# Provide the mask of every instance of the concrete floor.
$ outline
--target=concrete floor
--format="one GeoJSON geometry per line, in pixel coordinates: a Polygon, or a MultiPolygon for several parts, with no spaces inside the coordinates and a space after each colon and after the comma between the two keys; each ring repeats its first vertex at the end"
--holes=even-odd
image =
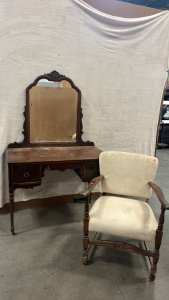
{"type": "MultiPolygon", "coordinates": [[[[161,248],[161,254],[158,266],[157,279],[153,282],[149,282],[149,270],[150,268],[148,259],[136,254],[131,254],[100,247],[92,249],[88,266],[83,266],[82,261],[82,231],[83,205],[81,202],[62,206],[41,208],[16,212],[15,215],[15,225],[17,234],[13,237],[9,231],[9,214],[0,214],[0,247],[1,251],[0,266],[0,300],[57,300],[101,300],[105,299],[122,300],[169,300],[169,213],[167,210],[164,229],[163,242],[161,248]]],[[[165,197],[169,202],[169,185],[168,181],[169,173],[169,149],[164,150],[158,150],[157,155],[159,159],[159,167],[155,182],[163,189],[165,197]]],[[[153,193],[150,203],[157,218],[160,212],[160,204],[153,193]]],[[[100,238],[105,239],[112,238],[101,234],[100,238]]],[[[142,242],[134,241],[135,245],[142,246],[142,242]]],[[[126,242],[132,242],[130,239],[126,242]]]]}

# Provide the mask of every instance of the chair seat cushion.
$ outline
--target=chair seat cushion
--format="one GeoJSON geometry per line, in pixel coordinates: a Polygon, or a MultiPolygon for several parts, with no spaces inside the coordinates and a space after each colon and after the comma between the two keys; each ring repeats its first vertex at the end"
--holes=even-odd
{"type": "Polygon", "coordinates": [[[145,241],[150,242],[155,242],[155,237],[158,224],[151,208],[148,204],[142,201],[138,200],[120,197],[108,196],[102,196],[95,202],[89,213],[90,218],[89,225],[89,231],[94,231],[113,235],[123,237],[145,241]]]}

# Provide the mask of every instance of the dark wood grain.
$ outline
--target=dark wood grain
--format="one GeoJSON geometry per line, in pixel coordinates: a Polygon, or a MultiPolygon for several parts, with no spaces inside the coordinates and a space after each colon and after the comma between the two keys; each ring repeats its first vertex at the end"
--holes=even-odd
{"type": "Polygon", "coordinates": [[[169,208],[169,203],[165,200],[164,195],[160,187],[155,184],[154,183],[150,181],[149,184],[152,189],[153,189],[156,194],[158,199],[163,207],[163,208],[168,210],[169,208]]]}
{"type": "Polygon", "coordinates": [[[90,182],[94,175],[96,166],[98,167],[98,160],[100,152],[102,151],[97,148],[93,146],[91,147],[74,147],[66,148],[62,147],[50,148],[23,148],[7,149],[7,160],[9,168],[9,192],[10,204],[11,226],[11,231],[14,235],[14,190],[18,188],[24,188],[26,189],[41,185],[42,178],[45,174],[45,170],[50,171],[56,170],[63,171],[70,169],[74,169],[83,182],[90,182]]]}
{"type": "Polygon", "coordinates": [[[63,147],[84,146],[94,146],[94,143],[89,141],[84,142],[82,139],[83,129],[82,121],[83,113],[82,115],[81,100],[81,92],[80,90],[74,83],[71,79],[65,76],[60,75],[59,78],[57,74],[60,74],[56,71],[52,72],[44,75],[41,75],[35,79],[33,83],[29,85],[26,89],[26,103],[25,110],[24,114],[25,120],[23,127],[23,132],[24,138],[22,142],[20,143],[15,143],[17,142],[8,145],[8,148],[12,148],[33,147],[31,148],[40,147],[63,147]],[[50,142],[34,143],[30,143],[30,116],[29,105],[30,99],[29,94],[30,90],[38,83],[38,81],[42,79],[46,79],[49,81],[55,82],[68,81],[70,84],[72,88],[76,90],[78,95],[77,114],[77,122],[76,137],[76,141],[68,142],[50,142]],[[52,76],[50,75],[53,74],[52,76]]]}
{"type": "Polygon", "coordinates": [[[83,116],[81,106],[81,91],[75,85],[71,79],[58,73],[57,71],[53,71],[53,72],[37,77],[32,84],[29,85],[26,89],[26,103],[24,115],[25,119],[23,127],[23,132],[24,138],[22,143],[13,143],[8,145],[7,154],[7,158],[9,178],[9,190],[10,206],[11,228],[12,233],[14,234],[14,191],[18,188],[33,188],[42,184],[42,178],[45,174],[45,170],[51,171],[55,170],[64,171],[68,169],[73,169],[83,181],[90,182],[93,177],[100,175],[99,170],[99,156],[102,151],[94,146],[94,143],[89,141],[83,142],[82,137],[83,132],[82,119],[83,116]],[[42,79],[47,79],[48,81],[57,82],[67,81],[70,87],[71,87],[76,91],[78,96],[77,105],[77,118],[76,137],[76,141],[66,142],[35,142],[31,143],[30,140],[30,90],[42,79]]]}
{"type": "Polygon", "coordinates": [[[164,218],[164,214],[166,209],[161,205],[161,213],[159,219],[158,227],[156,231],[155,246],[153,258],[153,261],[152,266],[150,272],[150,279],[153,280],[155,279],[157,272],[157,265],[159,258],[160,253],[159,251],[161,244],[163,233],[164,218]]]}
{"type": "Polygon", "coordinates": [[[81,146],[77,147],[47,147],[29,148],[25,148],[7,149],[7,163],[17,163],[21,164],[22,163],[51,162],[58,162],[65,161],[69,162],[73,161],[89,161],[98,160],[99,156],[102,151],[99,149],[93,146],[81,146]]]}
{"type": "Polygon", "coordinates": [[[99,160],[92,160],[94,161],[89,161],[83,162],[83,167],[78,168],[80,167],[74,169],[74,170],[79,177],[80,177],[82,181],[86,182],[90,182],[92,180],[90,179],[100,175],[99,166],[99,160]]]}
{"type": "Polygon", "coordinates": [[[98,183],[102,180],[103,180],[104,176],[100,176],[93,178],[90,183],[88,188],[85,190],[79,193],[80,196],[82,197],[86,197],[90,194],[91,194],[92,191],[98,183]]]}
{"type": "Polygon", "coordinates": [[[28,164],[26,165],[20,164],[18,165],[13,165],[13,173],[14,183],[34,182],[39,181],[40,181],[40,166],[37,164],[28,164]]]}
{"type": "Polygon", "coordinates": [[[135,253],[140,254],[144,256],[148,256],[153,257],[153,251],[145,250],[139,248],[131,244],[129,244],[122,242],[116,241],[112,241],[106,240],[108,241],[100,240],[102,241],[96,240],[89,240],[89,244],[97,246],[101,246],[117,250],[122,251],[128,252],[131,253],[135,253]]]}
{"type": "Polygon", "coordinates": [[[8,165],[8,172],[9,188],[9,196],[10,212],[11,228],[11,232],[14,236],[14,215],[13,217],[14,213],[14,194],[13,179],[13,169],[11,165],[8,165]]]}
{"type": "Polygon", "coordinates": [[[84,211],[84,225],[83,229],[84,233],[83,242],[83,251],[82,260],[84,265],[87,265],[88,261],[88,252],[89,248],[88,250],[89,240],[89,206],[90,198],[90,194],[89,194],[86,199],[84,211]]]}
{"type": "MultiPolygon", "coordinates": [[[[161,212],[158,227],[156,231],[155,243],[155,247],[154,251],[150,251],[147,246],[146,242],[144,242],[146,250],[141,249],[133,245],[118,241],[102,240],[93,240],[95,239],[90,240],[88,232],[89,230],[90,217],[89,214],[89,198],[94,187],[105,177],[100,176],[93,179],[90,183],[89,187],[85,191],[78,193],[83,197],[87,197],[86,199],[84,219],[84,228],[83,249],[84,247],[83,256],[83,264],[87,265],[88,261],[88,252],[91,245],[98,246],[106,247],[112,249],[133,253],[139,254],[144,256],[148,256],[151,265],[150,276],[150,280],[154,280],[156,276],[157,272],[157,265],[159,258],[159,254],[160,256],[159,250],[161,245],[163,233],[164,217],[165,210],[169,209],[169,203],[165,200],[164,195],[162,191],[158,186],[151,182],[149,184],[155,192],[161,204],[161,212]]],[[[103,192],[103,197],[105,194],[103,192]]],[[[148,199],[145,200],[148,202],[148,199]]],[[[104,210],[103,213],[104,215],[104,210]]],[[[113,227],[113,222],[112,225],[113,227]]]]}
{"type": "Polygon", "coordinates": [[[91,172],[93,172],[93,176],[92,178],[94,178],[100,175],[99,166],[99,160],[95,161],[87,161],[85,162],[84,173],[84,177],[86,180],[86,182],[89,182],[91,180],[91,172]],[[90,180],[89,179],[90,177],[90,180]]]}
{"type": "MultiPolygon", "coordinates": [[[[14,210],[14,189],[10,189],[9,192],[9,196],[10,210],[11,211],[13,212],[14,210]]],[[[11,224],[11,232],[14,236],[14,229],[15,231],[14,224],[14,214],[12,213],[10,214],[11,224]]]]}

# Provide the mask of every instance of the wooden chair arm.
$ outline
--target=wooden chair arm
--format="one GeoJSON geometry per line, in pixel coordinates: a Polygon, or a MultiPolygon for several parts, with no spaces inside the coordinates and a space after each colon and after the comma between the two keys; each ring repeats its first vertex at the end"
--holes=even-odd
{"type": "Polygon", "coordinates": [[[165,200],[164,195],[160,187],[155,184],[154,183],[150,181],[149,184],[152,189],[153,189],[157,196],[163,208],[169,210],[169,203],[165,200]]]}
{"type": "Polygon", "coordinates": [[[105,176],[99,176],[94,178],[93,178],[90,183],[88,188],[87,189],[83,191],[78,193],[78,195],[79,195],[83,198],[87,197],[92,191],[95,187],[104,177],[105,176]]]}

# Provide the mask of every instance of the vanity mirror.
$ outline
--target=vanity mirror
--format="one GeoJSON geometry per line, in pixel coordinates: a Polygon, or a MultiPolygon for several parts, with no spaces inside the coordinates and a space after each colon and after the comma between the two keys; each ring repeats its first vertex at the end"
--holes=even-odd
{"type": "Polygon", "coordinates": [[[51,171],[52,170],[64,171],[68,169],[73,169],[83,182],[90,182],[92,178],[99,176],[99,162],[98,160],[101,150],[95,147],[93,142],[85,142],[81,140],[82,130],[81,92],[75,85],[71,79],[58,73],[56,70],[48,74],[42,75],[35,79],[35,81],[26,88],[26,98],[24,130],[24,138],[22,143],[14,143],[9,145],[7,151],[7,158],[9,177],[9,193],[10,205],[11,231],[14,235],[14,191],[18,188],[32,188],[41,185],[43,176],[45,176],[45,170],[51,171]]]}
{"type": "Polygon", "coordinates": [[[33,86],[29,91],[29,102],[30,124],[30,143],[35,143],[58,142],[76,142],[77,126],[78,95],[78,92],[71,85],[69,81],[63,80],[60,82],[49,81],[46,79],[42,79],[37,82],[36,86],[33,86]]]}
{"type": "Polygon", "coordinates": [[[58,146],[93,146],[94,142],[83,142],[81,138],[82,132],[82,123],[81,100],[81,91],[75,85],[71,79],[58,73],[56,70],[51,73],[39,76],[34,82],[27,87],[26,92],[25,122],[24,125],[24,139],[22,143],[9,144],[8,148],[21,147],[30,147],[51,146],[49,147],[58,146]]]}

